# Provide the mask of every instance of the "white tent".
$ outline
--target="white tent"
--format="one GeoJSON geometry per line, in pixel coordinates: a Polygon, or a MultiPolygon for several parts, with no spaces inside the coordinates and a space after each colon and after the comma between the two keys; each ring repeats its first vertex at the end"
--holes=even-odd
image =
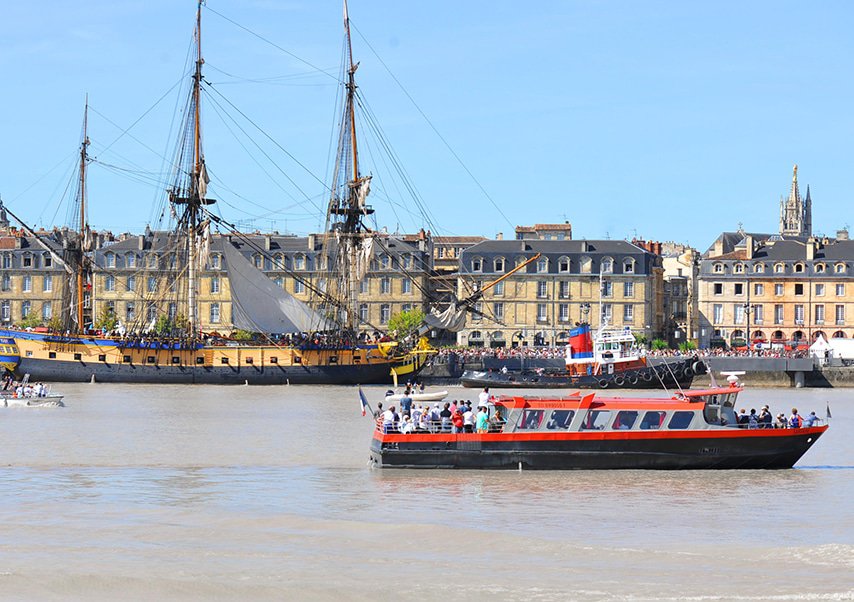
{"type": "Polygon", "coordinates": [[[832,346],[827,341],[823,335],[819,335],[809,349],[810,355],[813,357],[826,358],[828,350],[832,350],[832,346]]]}

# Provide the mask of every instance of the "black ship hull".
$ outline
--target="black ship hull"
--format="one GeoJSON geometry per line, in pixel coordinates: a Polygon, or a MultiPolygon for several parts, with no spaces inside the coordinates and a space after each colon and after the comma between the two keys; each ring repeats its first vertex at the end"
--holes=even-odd
{"type": "Polygon", "coordinates": [[[660,389],[677,385],[683,388],[690,387],[696,375],[705,374],[707,370],[704,362],[694,359],[687,359],[678,361],[652,365],[608,374],[572,375],[566,371],[562,371],[537,369],[505,372],[500,370],[482,371],[465,371],[459,379],[464,387],[526,388],[548,389],[553,388],[604,389],[660,389]]]}
{"type": "Polygon", "coordinates": [[[401,436],[372,440],[370,458],[376,467],[392,468],[522,469],[527,470],[616,469],[790,469],[818,439],[826,427],[815,427],[810,429],[753,431],[730,431],[718,436],[718,431],[711,431],[631,439],[627,438],[589,436],[563,439],[553,438],[533,439],[503,435],[451,434],[437,437],[401,436]]]}
{"type": "Polygon", "coordinates": [[[84,361],[65,361],[53,359],[39,359],[22,357],[15,371],[17,375],[29,374],[32,381],[65,382],[89,382],[94,378],[96,382],[115,383],[184,384],[242,384],[265,385],[292,384],[387,384],[393,382],[390,373],[391,364],[306,366],[302,365],[284,366],[186,366],[131,364],[114,364],[106,362],[84,361]]]}

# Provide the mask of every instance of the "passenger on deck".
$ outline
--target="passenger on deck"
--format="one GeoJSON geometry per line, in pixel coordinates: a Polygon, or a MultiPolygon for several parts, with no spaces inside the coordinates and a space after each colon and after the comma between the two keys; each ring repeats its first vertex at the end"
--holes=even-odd
{"type": "Polygon", "coordinates": [[[773,417],[767,404],[762,409],[762,411],[759,417],[759,427],[762,428],[768,429],[772,428],[773,417]]]}
{"type": "Polygon", "coordinates": [[[779,428],[784,429],[788,427],[787,419],[783,413],[779,413],[777,416],[775,424],[774,423],[775,428],[779,428]]]}
{"type": "Polygon", "coordinates": [[[751,408],[750,413],[748,417],[748,429],[757,429],[759,426],[759,418],[756,412],[755,408],[751,408]]]}
{"type": "Polygon", "coordinates": [[[798,413],[797,408],[792,408],[792,413],[789,419],[789,428],[801,428],[803,425],[803,421],[802,417],[798,413]]]}
{"type": "Polygon", "coordinates": [[[464,432],[469,433],[474,432],[474,414],[471,407],[467,403],[465,410],[463,414],[464,432]]]}
{"type": "Polygon", "coordinates": [[[479,402],[478,407],[482,406],[485,407],[487,406],[490,396],[488,387],[485,387],[479,395],[479,402]]]}
{"type": "Polygon", "coordinates": [[[395,417],[395,408],[396,407],[392,406],[383,413],[383,433],[389,433],[394,431],[395,417]]]}
{"type": "Polygon", "coordinates": [[[489,430],[492,432],[497,432],[501,431],[506,421],[503,416],[501,408],[496,408],[495,412],[492,418],[489,419],[489,430]]]}
{"type": "Polygon", "coordinates": [[[403,420],[401,424],[400,431],[403,434],[410,434],[414,431],[413,423],[411,418],[409,414],[404,414],[403,420]]]}
{"type": "Polygon", "coordinates": [[[404,394],[400,401],[401,405],[401,411],[405,413],[410,413],[413,401],[411,395],[411,391],[408,386],[405,390],[404,394]]]}
{"type": "Polygon", "coordinates": [[[373,413],[374,418],[376,419],[380,417],[384,414],[383,406],[382,402],[377,403],[377,408],[373,413]]]}
{"type": "Polygon", "coordinates": [[[820,421],[820,417],[819,419],[816,414],[813,410],[804,420],[804,427],[811,427],[816,425],[816,423],[820,421]]]}
{"type": "Polygon", "coordinates": [[[487,411],[486,406],[482,406],[477,415],[476,422],[476,429],[477,433],[488,433],[488,415],[487,411]]]}
{"type": "Polygon", "coordinates": [[[441,423],[441,430],[444,432],[451,432],[451,420],[452,414],[450,410],[450,404],[447,402],[445,402],[444,407],[440,413],[441,423]]]}
{"type": "Polygon", "coordinates": [[[749,418],[744,408],[742,408],[738,414],[737,421],[739,425],[743,425],[742,428],[749,423],[749,418]]]}
{"type": "Polygon", "coordinates": [[[453,412],[452,419],[452,433],[459,433],[463,432],[464,422],[463,415],[459,409],[457,409],[453,412]]]}

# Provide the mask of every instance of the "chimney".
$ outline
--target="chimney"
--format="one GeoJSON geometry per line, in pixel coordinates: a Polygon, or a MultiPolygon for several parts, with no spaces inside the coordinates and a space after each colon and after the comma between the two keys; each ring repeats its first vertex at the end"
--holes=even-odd
{"type": "Polygon", "coordinates": [[[269,251],[271,250],[271,246],[272,236],[270,235],[265,235],[264,238],[264,247],[265,251],[269,251]]]}
{"type": "Polygon", "coordinates": [[[586,240],[582,240],[584,241],[581,241],[581,252],[585,253],[589,251],[588,243],[586,240]]]}
{"type": "Polygon", "coordinates": [[[145,236],[140,234],[137,238],[137,246],[139,251],[143,251],[145,246],[145,236]]]}
{"type": "Polygon", "coordinates": [[[811,261],[815,259],[815,253],[817,245],[817,242],[815,238],[810,237],[806,243],[806,260],[811,261]]]}
{"type": "Polygon", "coordinates": [[[723,245],[723,240],[720,236],[715,242],[713,252],[711,256],[714,257],[720,256],[724,254],[723,245]]]}
{"type": "Polygon", "coordinates": [[[498,232],[496,235],[496,240],[502,240],[504,239],[503,234],[502,232],[498,232]]]}
{"type": "Polygon", "coordinates": [[[314,251],[315,249],[316,239],[316,235],[314,234],[309,234],[308,237],[308,246],[309,250],[314,251]]]}
{"type": "Polygon", "coordinates": [[[849,240],[849,235],[847,227],[846,229],[842,229],[837,231],[836,237],[838,241],[845,241],[849,240]]]}
{"type": "Polygon", "coordinates": [[[745,237],[746,249],[746,253],[745,258],[749,260],[753,258],[754,249],[753,236],[748,234],[745,237]]]}

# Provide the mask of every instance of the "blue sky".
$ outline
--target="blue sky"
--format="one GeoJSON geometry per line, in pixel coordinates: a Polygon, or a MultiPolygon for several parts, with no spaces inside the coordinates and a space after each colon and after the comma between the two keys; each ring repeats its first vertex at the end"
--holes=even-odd
{"type": "MultiPolygon", "coordinates": [[[[424,225],[446,235],[510,233],[516,224],[571,221],[576,238],[644,238],[688,242],[704,250],[721,230],[777,231],[779,196],[788,194],[792,164],[798,163],[802,193],[811,186],[814,230],[830,234],[852,221],[850,203],[854,132],[852,4],[845,2],[641,2],[575,1],[547,2],[350,0],[359,88],[432,217],[428,221],[404,191],[367,130],[363,138],[363,171],[373,173],[377,225],[411,232],[424,225]]],[[[189,0],[48,1],[1,4],[0,9],[3,139],[0,149],[0,194],[5,203],[33,223],[47,226],[66,222],[66,205],[62,203],[79,144],[84,95],[89,92],[93,163],[89,173],[89,210],[93,227],[135,232],[154,222],[163,193],[164,156],[171,154],[170,126],[179,102],[177,87],[157,103],[183,76],[194,23],[195,3],[189,0]]],[[[343,38],[339,0],[210,0],[202,18],[206,76],[213,86],[205,110],[205,151],[221,215],[243,227],[303,233],[320,229],[336,118],[337,77],[343,38]],[[249,141],[227,115],[235,115],[231,102],[277,143],[256,132],[249,141]],[[287,53],[231,24],[217,12],[284,49],[287,53]]]]}

